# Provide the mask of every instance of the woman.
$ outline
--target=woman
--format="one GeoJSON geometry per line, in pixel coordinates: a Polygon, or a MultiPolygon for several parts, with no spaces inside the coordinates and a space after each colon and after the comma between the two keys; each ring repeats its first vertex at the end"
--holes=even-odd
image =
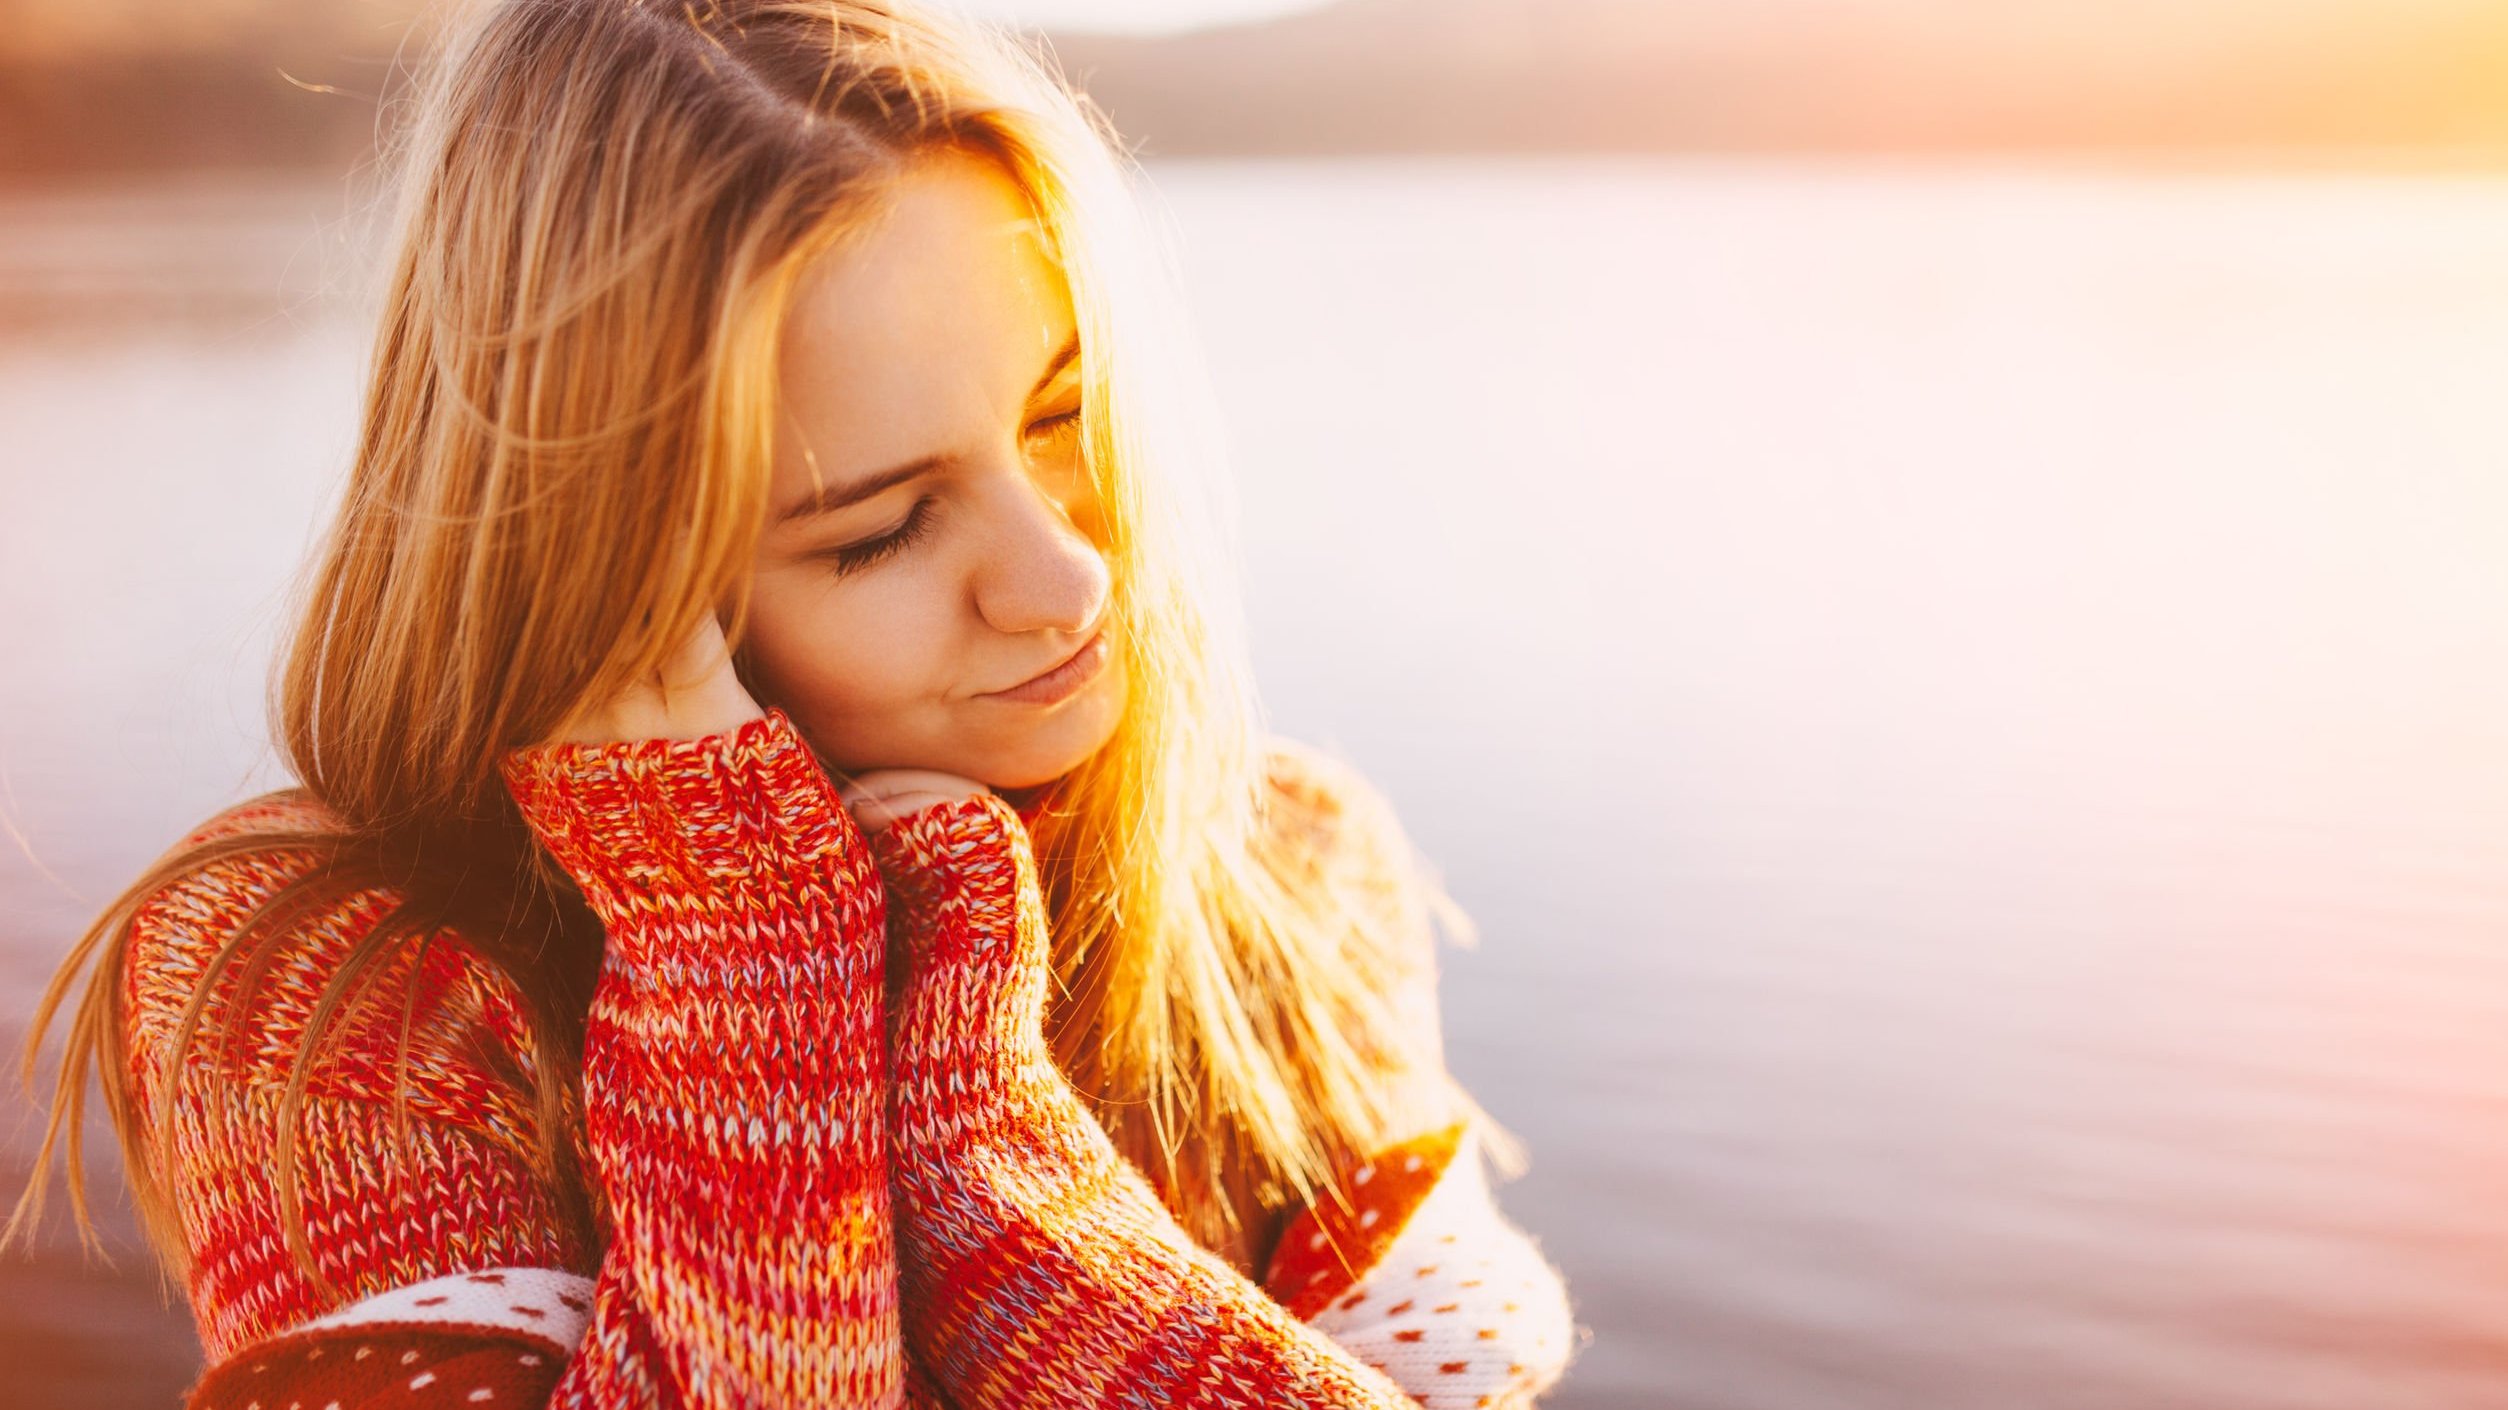
{"type": "Polygon", "coordinates": [[[1524,1404],[1560,1376],[1573,1330],[1559,1277],[1489,1200],[1478,1149],[1494,1127],[1442,1068],[1429,917],[1457,918],[1369,787],[1322,753],[1262,737],[1173,481],[1189,460],[1170,318],[1110,134],[1031,52],[995,31],[890,3],[511,0],[486,9],[446,52],[402,156],[409,185],[353,476],[286,662],[278,727],[302,786],[233,808],[184,839],[95,923],[45,997],[38,1034],[93,952],[42,1162],[98,1069],[149,1234],[187,1290],[209,1362],[192,1405],[1395,1406],[1524,1404]]]}

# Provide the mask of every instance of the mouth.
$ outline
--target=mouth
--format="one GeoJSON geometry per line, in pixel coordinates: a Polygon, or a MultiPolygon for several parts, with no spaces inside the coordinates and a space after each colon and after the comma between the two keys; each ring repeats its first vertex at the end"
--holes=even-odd
{"type": "Polygon", "coordinates": [[[1065,697],[1094,676],[1104,666],[1109,650],[1102,627],[1070,655],[1047,670],[1005,690],[987,693],[984,698],[1021,702],[1048,702],[1065,697]]]}

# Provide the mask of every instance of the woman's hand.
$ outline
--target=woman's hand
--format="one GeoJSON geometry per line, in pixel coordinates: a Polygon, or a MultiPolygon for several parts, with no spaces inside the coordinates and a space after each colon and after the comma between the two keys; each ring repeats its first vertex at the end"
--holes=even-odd
{"type": "Polygon", "coordinates": [[[964,777],[938,771],[915,769],[879,769],[852,776],[849,781],[839,781],[838,787],[856,821],[866,835],[877,835],[893,822],[934,803],[959,801],[990,791],[986,785],[964,777]]]}
{"type": "Polygon", "coordinates": [[[730,730],[765,714],[736,676],[724,632],[716,618],[709,613],[680,645],[657,678],[638,683],[558,732],[557,741],[592,744],[649,739],[696,739],[730,730]]]}

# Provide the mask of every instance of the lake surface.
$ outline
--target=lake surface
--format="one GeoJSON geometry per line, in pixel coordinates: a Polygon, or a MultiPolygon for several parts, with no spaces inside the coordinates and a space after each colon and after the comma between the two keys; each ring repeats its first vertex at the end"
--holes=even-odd
{"type": "MultiPolygon", "coordinates": [[[[1555,1406],[2323,1409],[2508,1408],[2508,315],[2508,181],[2422,175],[2235,175],[1658,161],[1357,161],[1158,165],[1231,438],[1257,662],[1274,728],[1352,758],[1385,788],[1484,936],[1444,961],[1451,1062],[1532,1156],[1499,1199],[1565,1271],[1590,1339],[1555,1406]]],[[[270,185],[64,198],[0,209],[0,602],[0,1024],[13,1046],[48,970],[95,906],[202,814],[280,781],[265,748],[260,693],[292,577],[345,468],[367,337],[342,289],[360,245],[330,190],[270,185]]],[[[199,1361],[179,1292],[169,1307],[125,1228],[116,1270],[82,1266],[62,1222],[44,1260],[0,1262],[0,1360],[28,1405],[170,1404],[199,1361]]],[[[12,1197],[38,1125],[14,1088],[4,1100],[12,1197]]],[[[93,1185],[111,1208],[119,1172],[98,1129],[93,1185]]]]}

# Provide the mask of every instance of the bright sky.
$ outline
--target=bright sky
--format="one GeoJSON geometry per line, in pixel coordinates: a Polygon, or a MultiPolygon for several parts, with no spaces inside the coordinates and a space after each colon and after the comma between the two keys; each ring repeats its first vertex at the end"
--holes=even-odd
{"type": "Polygon", "coordinates": [[[1247,22],[1322,7],[1332,0],[940,0],[951,7],[974,14],[1033,27],[1142,34],[1173,33],[1227,23],[1247,22]]]}

